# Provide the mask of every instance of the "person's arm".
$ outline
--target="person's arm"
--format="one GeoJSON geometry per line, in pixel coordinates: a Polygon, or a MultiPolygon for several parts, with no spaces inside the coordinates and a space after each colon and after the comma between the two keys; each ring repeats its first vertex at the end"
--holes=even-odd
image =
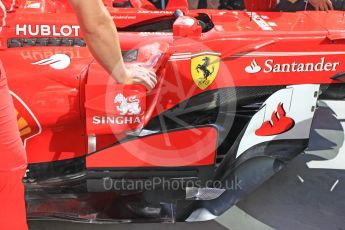
{"type": "Polygon", "coordinates": [[[309,3],[316,9],[314,10],[325,11],[330,10],[334,10],[333,5],[331,1],[332,0],[309,0],[309,3]]]}
{"type": "Polygon", "coordinates": [[[137,66],[126,67],[123,60],[119,42],[118,34],[114,23],[109,13],[101,0],[69,0],[77,15],[80,26],[89,49],[95,58],[107,71],[116,81],[122,84],[143,84],[150,90],[154,88],[157,82],[155,73],[152,72],[144,68],[137,66]]]}

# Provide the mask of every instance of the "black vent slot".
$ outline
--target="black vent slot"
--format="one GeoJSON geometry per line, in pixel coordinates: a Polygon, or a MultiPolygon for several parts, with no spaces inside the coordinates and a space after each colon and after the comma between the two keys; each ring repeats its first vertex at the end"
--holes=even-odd
{"type": "Polygon", "coordinates": [[[86,45],[85,41],[81,38],[12,38],[7,40],[7,47],[9,48],[28,47],[41,46],[70,47],[86,47],[86,45]]]}

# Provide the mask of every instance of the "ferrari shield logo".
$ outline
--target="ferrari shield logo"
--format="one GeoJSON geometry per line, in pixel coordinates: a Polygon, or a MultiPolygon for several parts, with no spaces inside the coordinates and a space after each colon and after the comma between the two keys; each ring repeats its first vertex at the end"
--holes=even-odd
{"type": "Polygon", "coordinates": [[[218,55],[200,55],[193,58],[192,57],[191,64],[191,71],[192,77],[197,86],[202,90],[204,90],[212,84],[217,76],[217,75],[219,71],[220,64],[218,55]]]}

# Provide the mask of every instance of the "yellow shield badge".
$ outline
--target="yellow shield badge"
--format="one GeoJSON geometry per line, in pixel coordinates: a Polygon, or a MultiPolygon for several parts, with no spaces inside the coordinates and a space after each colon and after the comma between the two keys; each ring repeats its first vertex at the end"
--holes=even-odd
{"type": "Polygon", "coordinates": [[[194,57],[191,61],[191,71],[192,77],[197,86],[202,90],[204,90],[212,84],[217,76],[217,75],[219,71],[220,64],[219,59],[219,54],[205,55],[200,54],[200,55],[194,57]]]}

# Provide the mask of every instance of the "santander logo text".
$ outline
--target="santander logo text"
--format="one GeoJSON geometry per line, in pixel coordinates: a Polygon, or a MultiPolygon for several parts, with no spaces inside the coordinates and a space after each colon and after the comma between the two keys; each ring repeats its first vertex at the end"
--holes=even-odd
{"type": "Polygon", "coordinates": [[[249,66],[245,67],[245,72],[252,74],[258,73],[261,71],[265,73],[288,73],[311,72],[335,72],[339,66],[341,62],[328,62],[325,57],[323,57],[317,62],[310,62],[306,63],[298,62],[294,61],[290,63],[279,63],[275,60],[273,59],[268,59],[264,62],[263,67],[260,66],[255,59],[253,60],[249,66]]]}

